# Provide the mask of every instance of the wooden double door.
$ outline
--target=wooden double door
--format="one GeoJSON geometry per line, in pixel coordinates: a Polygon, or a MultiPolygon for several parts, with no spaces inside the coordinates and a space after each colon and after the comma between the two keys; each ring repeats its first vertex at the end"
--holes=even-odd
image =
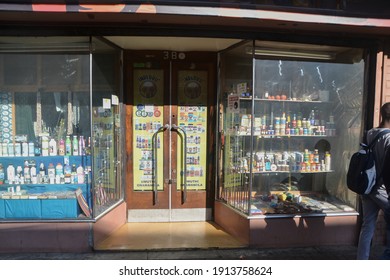
{"type": "Polygon", "coordinates": [[[215,137],[216,69],[216,53],[183,53],[159,51],[138,51],[125,54],[126,122],[126,150],[127,154],[126,197],[128,208],[128,221],[144,222],[165,221],[199,221],[212,219],[212,212],[215,190],[214,186],[215,176],[215,137]]]}

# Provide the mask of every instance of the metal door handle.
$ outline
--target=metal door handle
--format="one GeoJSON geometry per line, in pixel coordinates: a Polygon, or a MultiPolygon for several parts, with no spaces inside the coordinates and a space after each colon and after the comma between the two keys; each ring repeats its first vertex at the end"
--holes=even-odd
{"type": "Polygon", "coordinates": [[[157,134],[167,129],[169,130],[170,129],[170,125],[169,124],[165,124],[165,125],[161,127],[154,133],[152,137],[153,151],[152,155],[153,167],[153,199],[153,203],[155,206],[158,202],[158,177],[157,156],[158,152],[157,147],[158,149],[157,142],[157,134]]]}
{"type": "Polygon", "coordinates": [[[181,131],[183,133],[184,137],[183,141],[184,145],[183,149],[184,151],[184,156],[183,160],[184,164],[183,171],[182,190],[182,203],[183,205],[186,201],[187,197],[187,137],[186,133],[184,129],[174,124],[172,125],[172,129],[173,129],[177,131],[181,131]]]}

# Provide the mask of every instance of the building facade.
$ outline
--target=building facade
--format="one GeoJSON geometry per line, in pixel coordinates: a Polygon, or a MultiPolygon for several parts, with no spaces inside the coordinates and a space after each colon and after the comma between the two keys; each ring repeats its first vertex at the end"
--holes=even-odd
{"type": "MultiPolygon", "coordinates": [[[[83,1],[64,3],[60,1],[17,1],[13,3],[0,3],[1,24],[0,45],[1,142],[0,233],[2,251],[89,251],[123,224],[133,222],[213,221],[249,246],[274,247],[356,244],[360,225],[358,197],[346,189],[345,178],[349,158],[358,147],[364,131],[379,123],[379,108],[390,96],[388,79],[390,20],[385,16],[390,9],[384,0],[374,4],[366,1],[83,1]]],[[[382,242],[379,228],[376,241],[382,242]]]]}

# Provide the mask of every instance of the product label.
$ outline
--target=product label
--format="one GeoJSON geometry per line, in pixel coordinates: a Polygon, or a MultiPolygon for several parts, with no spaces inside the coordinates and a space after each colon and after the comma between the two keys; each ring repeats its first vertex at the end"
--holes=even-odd
{"type": "Polygon", "coordinates": [[[134,77],[134,104],[136,104],[133,108],[133,134],[135,139],[133,141],[133,148],[134,166],[133,170],[134,178],[134,190],[153,190],[156,186],[158,190],[163,190],[163,164],[157,164],[156,170],[154,167],[154,159],[161,163],[163,159],[163,131],[158,130],[163,126],[164,115],[163,112],[163,91],[164,87],[163,78],[163,70],[154,70],[141,69],[135,70],[134,77]]]}
{"type": "Polygon", "coordinates": [[[188,70],[186,71],[179,71],[178,76],[179,83],[178,91],[179,107],[178,105],[179,115],[178,126],[186,132],[184,136],[182,131],[178,130],[177,145],[177,176],[177,189],[180,190],[185,183],[187,189],[192,190],[205,190],[206,186],[207,137],[207,90],[208,86],[207,71],[200,71],[188,70]],[[183,151],[184,145],[184,140],[186,140],[186,151],[183,151]],[[183,159],[184,153],[186,157],[184,162],[183,159]],[[184,172],[186,175],[184,178],[184,172]]]}

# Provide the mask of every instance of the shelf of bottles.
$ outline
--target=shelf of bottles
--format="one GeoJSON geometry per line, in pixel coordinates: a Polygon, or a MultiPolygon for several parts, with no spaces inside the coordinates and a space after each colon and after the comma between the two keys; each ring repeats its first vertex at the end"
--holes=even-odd
{"type": "Polygon", "coordinates": [[[85,136],[69,135],[58,141],[46,135],[39,137],[35,143],[26,141],[11,143],[1,143],[0,162],[0,193],[2,199],[18,199],[75,198],[75,190],[80,189],[86,198],[87,202],[91,203],[90,191],[88,187],[91,182],[91,176],[90,137],[85,143],[85,136]]]}
{"type": "MultiPolygon", "coordinates": [[[[332,172],[331,167],[331,155],[328,151],[321,155],[317,149],[310,151],[306,149],[302,152],[267,152],[263,151],[254,153],[252,164],[252,173],[311,173],[332,172]]],[[[245,157],[239,156],[232,167],[232,172],[241,173],[250,173],[250,152],[245,157]]]]}
{"type": "MultiPolygon", "coordinates": [[[[331,104],[328,102],[305,100],[294,100],[282,98],[278,96],[277,99],[271,98],[267,94],[267,98],[252,98],[250,93],[247,93],[239,98],[244,108],[246,103],[259,101],[264,107],[256,111],[252,119],[252,114],[244,113],[237,113],[235,124],[227,132],[228,136],[236,137],[254,136],[258,139],[270,139],[272,140],[294,138],[298,140],[301,138],[317,138],[332,137],[336,136],[336,131],[334,122],[334,118],[331,114],[327,121],[321,110],[315,109],[311,109],[307,116],[299,110],[300,105],[317,104],[331,104]],[[284,104],[290,102],[296,104],[293,110],[284,104]],[[275,102],[279,103],[277,106],[273,106],[275,102]],[[259,115],[259,111],[264,113],[259,115]],[[279,108],[275,111],[273,108],[279,108]]],[[[252,160],[249,152],[245,153],[240,140],[237,139],[231,149],[230,153],[234,163],[231,166],[231,171],[238,173],[247,173],[252,172],[252,174],[261,173],[311,173],[332,172],[331,167],[331,155],[329,151],[320,151],[317,149],[310,150],[304,147],[302,150],[287,151],[285,146],[282,152],[259,150],[254,149],[252,160]]]]}
{"type": "MultiPolygon", "coordinates": [[[[309,115],[305,116],[301,111],[286,111],[289,109],[282,105],[283,110],[278,113],[271,112],[267,114],[266,113],[259,115],[255,113],[253,125],[253,136],[260,136],[264,138],[291,137],[313,137],[336,136],[336,131],[334,122],[334,118],[331,114],[328,120],[325,119],[321,111],[316,109],[311,109],[309,115]]],[[[252,136],[252,114],[240,114],[240,125],[231,129],[230,133],[234,135],[248,136],[252,136]]],[[[304,104],[308,103],[312,105],[327,104],[331,104],[328,102],[301,100],[280,100],[277,102],[284,103],[293,102],[296,104],[304,104]]],[[[254,101],[258,101],[272,104],[276,100],[254,98],[254,101]]],[[[240,100],[245,101],[252,101],[253,98],[241,97],[240,100]]]]}

